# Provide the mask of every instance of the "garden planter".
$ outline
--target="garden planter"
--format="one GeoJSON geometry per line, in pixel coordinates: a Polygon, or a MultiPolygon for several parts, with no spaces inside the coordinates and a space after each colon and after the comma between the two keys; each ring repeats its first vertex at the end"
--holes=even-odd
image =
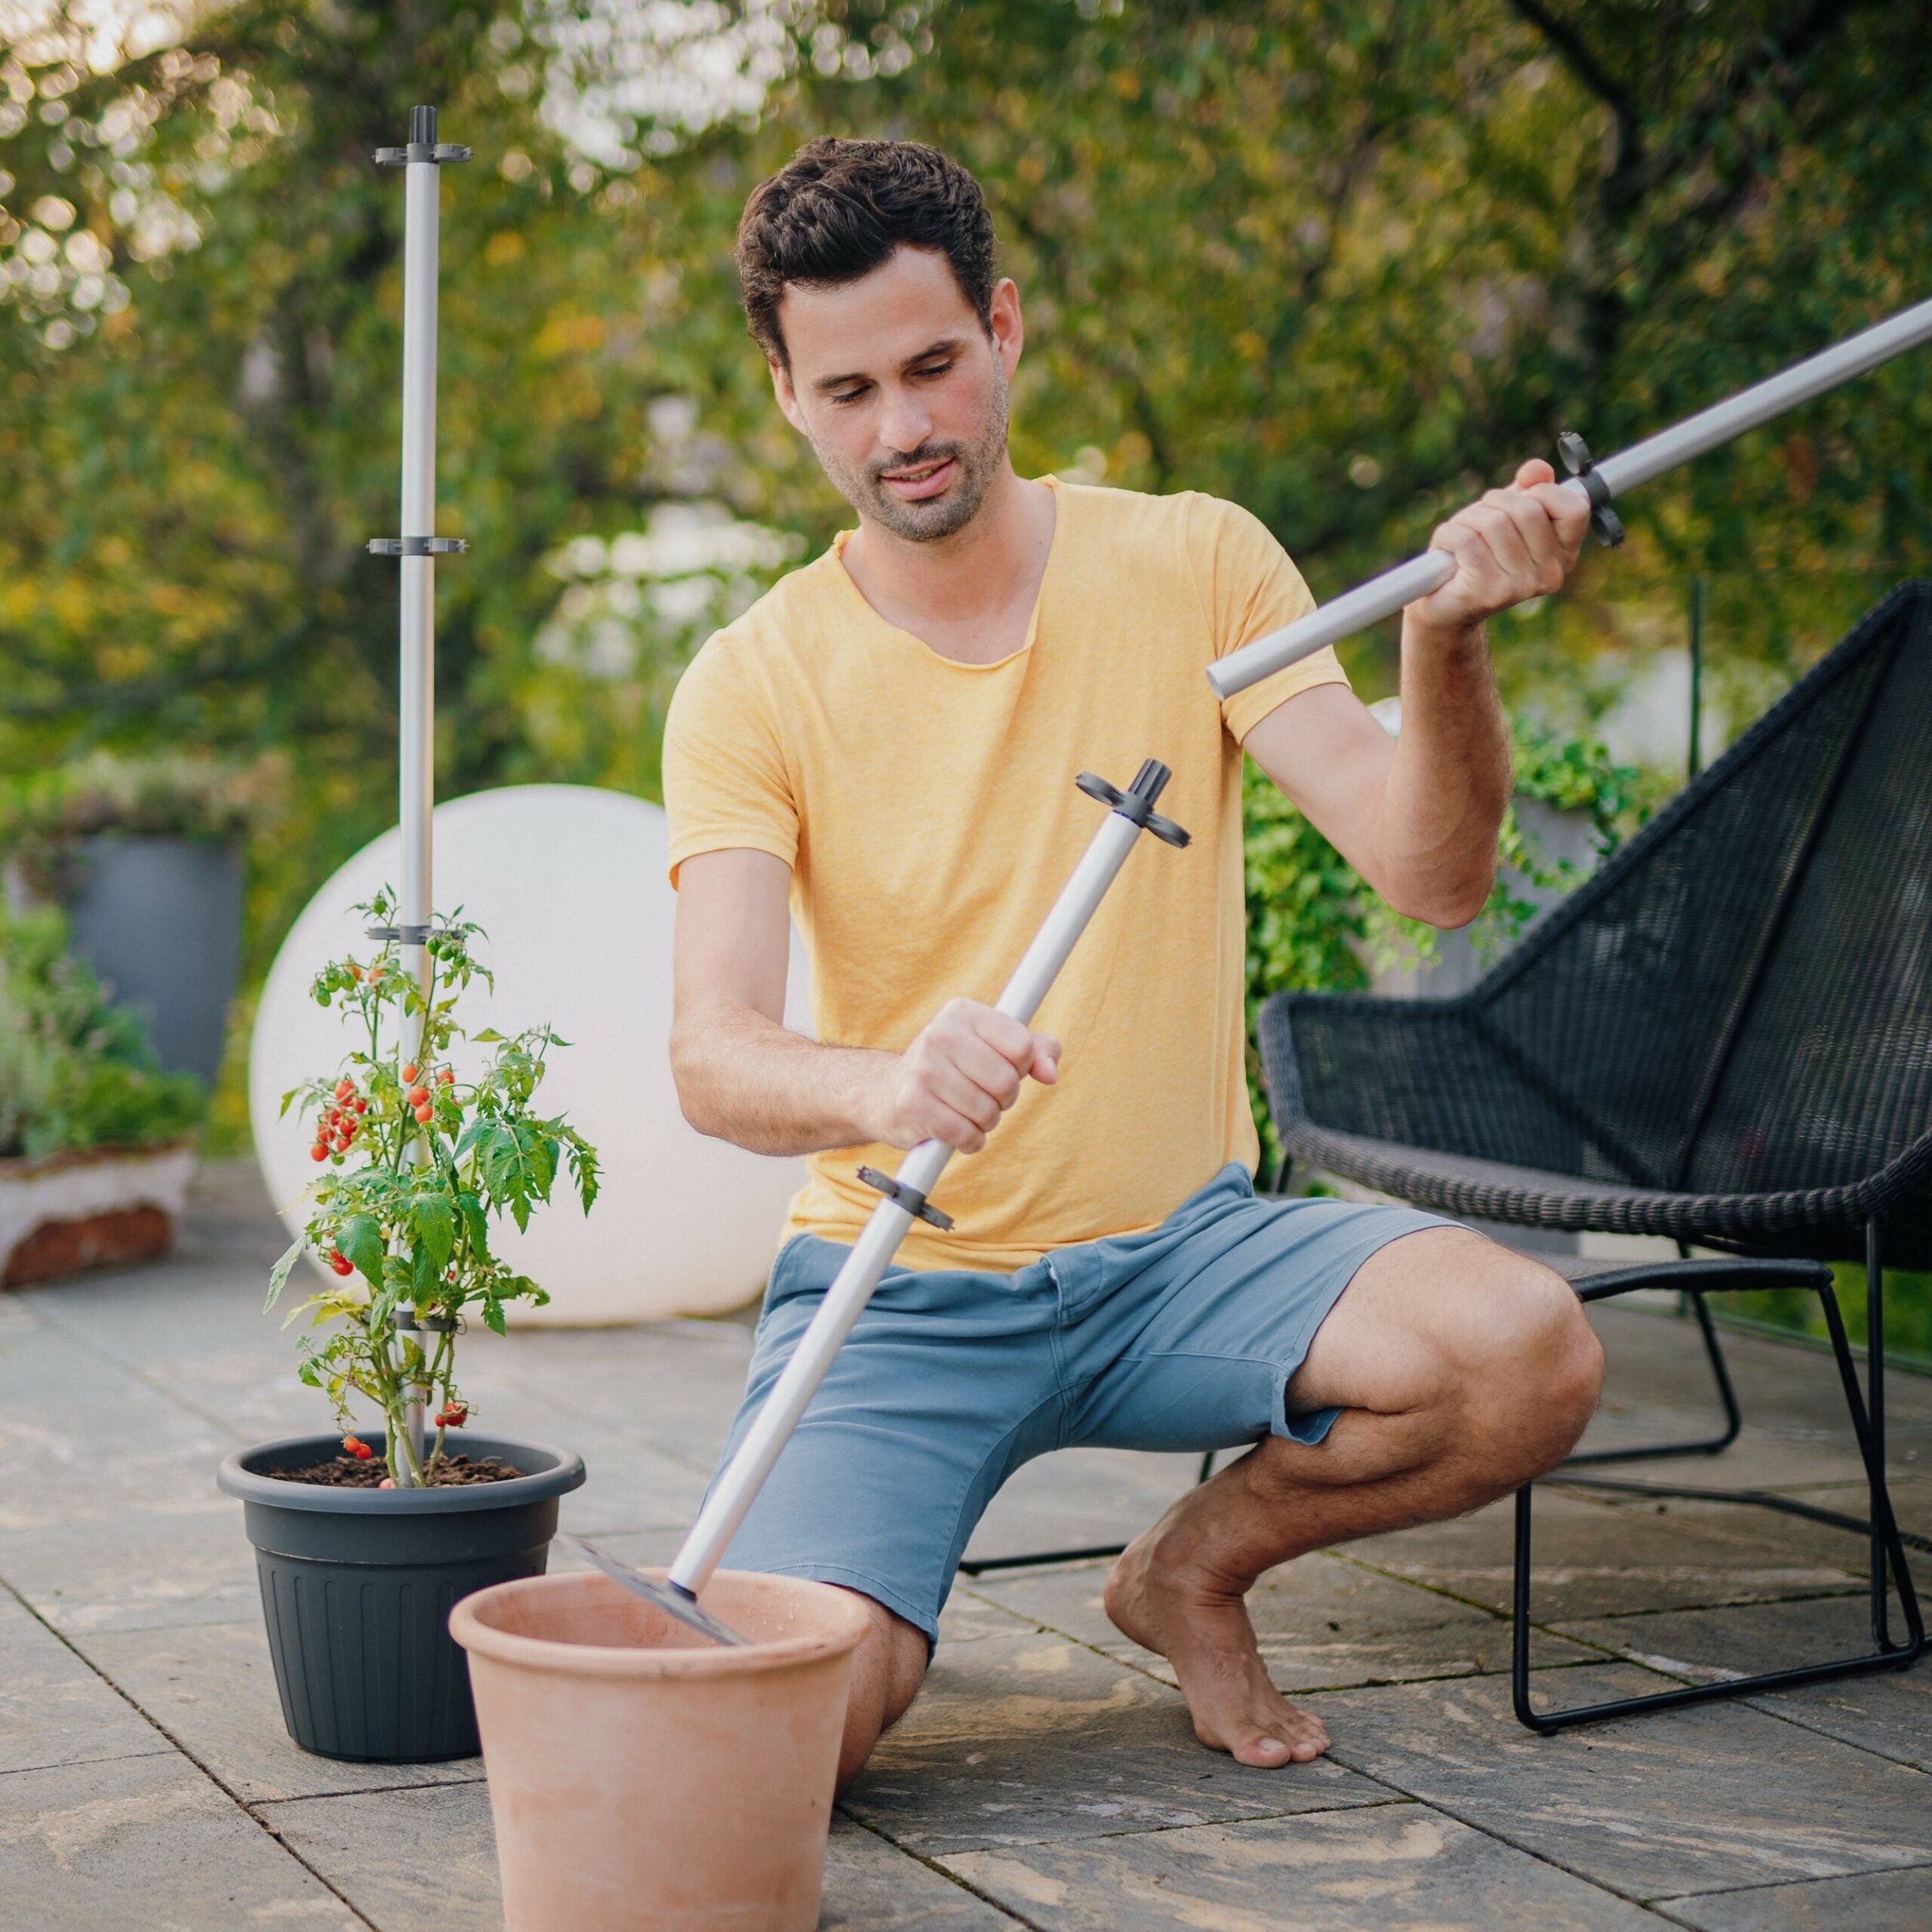
{"type": "Polygon", "coordinates": [[[184,1143],[142,1149],[100,1149],[57,1153],[38,1160],[0,1159],[0,1286],[16,1287],[59,1278],[90,1268],[150,1260],[168,1249],[196,1161],[194,1146],[184,1143]]]}
{"type": "MultiPolygon", "coordinates": [[[[321,1463],[340,1453],[340,1433],[287,1438],[230,1454],[217,1472],[220,1489],[244,1500],[246,1531],[254,1546],[275,1679],[288,1733],[303,1749],[334,1758],[419,1763],[475,1755],[479,1746],[466,1662],[448,1631],[451,1606],[472,1591],[543,1574],[562,1496],[585,1480],[582,1460],[568,1451],[466,1432],[460,1451],[474,1460],[493,1456],[529,1474],[495,1483],[387,1491],[334,1487],[281,1480],[273,1472],[321,1463]]],[[[380,1454],[383,1438],[371,1431],[366,1439],[380,1454]]]]}
{"type": "Polygon", "coordinates": [[[167,1070],[192,1072],[212,1087],[222,1058],[229,1004],[235,988],[239,967],[243,881],[239,846],[175,837],[106,832],[79,841],[76,850],[78,879],[66,899],[73,949],[112,989],[115,1000],[148,1016],[157,1059],[167,1070]]]}
{"type": "Polygon", "coordinates": [[[857,1598],[823,1583],[724,1570],[704,1590],[704,1606],[753,1640],[746,1648],[712,1645],[600,1573],[571,1574],[507,1583],[463,1599],[451,1617],[452,1635],[469,1654],[509,1932],[807,1932],[816,1925],[835,1773],[854,1656],[869,1620],[857,1598]]]}

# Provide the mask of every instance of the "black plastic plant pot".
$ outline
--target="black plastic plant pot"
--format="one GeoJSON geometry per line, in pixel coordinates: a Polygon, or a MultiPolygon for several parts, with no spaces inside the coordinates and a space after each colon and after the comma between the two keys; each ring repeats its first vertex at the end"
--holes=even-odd
{"type": "MultiPolygon", "coordinates": [[[[562,1496],[584,1482],[585,1465],[576,1454],[538,1444],[465,1433],[460,1450],[472,1460],[493,1456],[530,1473],[499,1482],[420,1489],[357,1489],[287,1481],[275,1472],[312,1466],[340,1453],[340,1435],[312,1435],[265,1443],[229,1454],[217,1473],[220,1488],[244,1501],[246,1532],[255,1549],[269,1641],[287,1730],[302,1749],[330,1758],[361,1761],[428,1762],[476,1755],[480,1748],[465,1654],[448,1634],[448,1614],[457,1599],[491,1585],[544,1574],[562,1496]]],[[[381,1453],[386,1438],[368,1431],[364,1438],[381,1453]]]]}

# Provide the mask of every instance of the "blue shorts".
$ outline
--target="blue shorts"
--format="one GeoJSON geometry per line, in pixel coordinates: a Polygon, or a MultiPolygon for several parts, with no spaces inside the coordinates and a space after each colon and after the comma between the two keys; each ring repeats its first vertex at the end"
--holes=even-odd
{"type": "MultiPolygon", "coordinates": [[[[1318,1327],[1364,1260],[1390,1241],[1427,1227],[1455,1225],[1422,1211],[1320,1198],[1257,1198],[1245,1169],[1231,1163],[1155,1229],[1060,1249],[1014,1272],[895,1269],[884,1277],[726,1553],[728,1566],[832,1582],[864,1592],[937,1641],[937,1619],[967,1542],[990,1499],[1020,1465],[1053,1449],[1078,1446],[1200,1452],[1255,1442],[1272,1432],[1312,1444],[1322,1439],[1339,1411],[1289,1414],[1284,1392],[1318,1327]]],[[[801,1233],[783,1247],[770,1279],[742,1405],[724,1455],[729,1459],[849,1251],[846,1247],[801,1233]]]]}

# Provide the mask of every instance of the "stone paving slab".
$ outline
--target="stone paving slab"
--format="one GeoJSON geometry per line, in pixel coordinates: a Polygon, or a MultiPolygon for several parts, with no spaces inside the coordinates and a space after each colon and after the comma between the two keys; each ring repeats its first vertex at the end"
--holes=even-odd
{"type": "Polygon", "coordinates": [[[1180,1694],[1147,1676],[1052,1634],[1019,1631],[943,1644],[912,1709],[886,1737],[845,1799],[846,1808],[900,1844],[925,1855],[1380,1802],[1388,1793],[1327,1759],[1273,1770],[1249,1768],[1199,1745],[1180,1694]]]}
{"type": "Polygon", "coordinates": [[[71,1632],[225,1622],[261,1615],[254,1555],[242,1529],[242,1504],[216,1494],[211,1478],[205,1494],[184,1500],[178,1510],[137,1512],[48,1524],[0,1538],[0,1574],[57,1629],[71,1632]]]}
{"type": "Polygon", "coordinates": [[[13,1932],[225,1932],[265,1926],[302,1932],[367,1932],[367,1927],[316,1876],[183,1757],[174,1753],[14,1773],[0,1779],[0,1911],[13,1932]]]}
{"type": "MultiPolygon", "coordinates": [[[[933,1679],[852,1795],[829,1843],[823,1927],[976,1932],[1004,1924],[1211,1928],[1605,1927],[1673,1921],[1713,1931],[1932,1922],[1921,1890],[1932,1866],[1922,1714],[1932,1678],[1887,1676],[1538,1740],[1514,1724],[1502,1681],[1509,1567],[1508,1506],[1484,1518],[1349,1546],[1264,1580],[1254,1603],[1275,1675],[1325,1715],[1337,1740],[1332,1760],[1275,1772],[1246,1770],[1199,1747],[1161,1662],[1124,1644],[1097,1607],[1105,1564],[961,1581],[946,1610],[933,1679]]],[[[4,1932],[250,1932],[260,1924],[488,1932],[502,1924],[481,1761],[429,1767],[343,1766],[297,1752],[281,1727],[240,1506],[213,1491],[213,1466],[233,1444],[329,1424],[326,1403],[294,1380],[291,1337],[259,1312],[267,1266],[284,1244],[245,1163],[205,1173],[174,1258],[0,1297],[0,1571],[62,1635],[0,1595],[0,1894],[4,1932]],[[90,1461],[101,1414],[113,1417],[118,1486],[97,1481],[90,1461]],[[59,1764],[26,1769],[50,1740],[59,1764]]],[[[1540,1615],[1574,1620],[1537,1638],[1546,1699],[1663,1681],[1632,1664],[1584,1664],[1586,1641],[1711,1669],[1858,1615],[1857,1591],[1863,1557],[1853,1540],[1740,1512],[1546,1494],[1539,1500],[1540,1615]]],[[[629,1562],[661,1564],[680,1542],[743,1387],[749,1319],[465,1336],[465,1384],[494,1426],[579,1448],[592,1471],[562,1518],[629,1562]]],[[[1727,1338],[1750,1427],[1737,1451],[1632,1472],[1698,1483],[1781,1485],[1858,1515],[1863,1504],[1828,1360],[1769,1341],[1727,1338]]],[[[1193,1482],[1198,1459],[1086,1451],[1025,1469],[980,1530],[977,1554],[1125,1539],[1193,1482]]],[[[1613,1367],[1593,1442],[1705,1430],[1712,1415],[1707,1377],[1688,1325],[1630,1309],[1598,1309],[1613,1367]]],[[[1901,1521],[1932,1533],[1932,1379],[1897,1376],[1890,1384],[1901,1521]]],[[[588,1567],[560,1540],[551,1567],[588,1567]]]]}
{"type": "MultiPolygon", "coordinates": [[[[1932,1863],[1932,1783],[1925,1775],[1736,1703],[1722,1703],[1537,1737],[1514,1721],[1506,1681],[1484,1678],[1340,1694],[1310,1700],[1329,1728],[1337,1759],[1495,1836],[1628,1897],[1638,1900],[1932,1863]]],[[[1671,1680],[1630,1666],[1619,1665],[1549,1673],[1571,1703],[1667,1689],[1671,1680]]]]}
{"type": "MultiPolygon", "coordinates": [[[[487,1786],[475,1781],[442,1788],[362,1792],[262,1805],[257,1811],[263,1824],[383,1932],[500,1932],[504,1924],[487,1786]]],[[[820,1924],[822,1932],[997,1932],[1014,1924],[1009,1915],[848,1818],[835,1816],[828,1846],[820,1924]]]]}
{"type": "Polygon", "coordinates": [[[1932,1922],[1932,1866],[1911,1869],[1762,1887],[1670,1902],[1663,1909],[1670,1918],[1700,1932],[1923,1932],[1932,1922]]]}
{"type": "Polygon", "coordinates": [[[968,1560],[1125,1543],[1153,1522],[1196,1481],[1201,1458],[1189,1455],[1161,1455],[1099,1448],[1079,1448],[1041,1458],[1023,1467],[996,1496],[968,1542],[968,1560]]]}
{"type": "Polygon", "coordinates": [[[10,1594],[0,1590],[0,1774],[172,1751],[167,1739],[85,1660],[10,1594]]]}
{"type": "Polygon", "coordinates": [[[439,1784],[478,1779],[482,1774],[480,1757],[418,1765],[350,1763],[304,1752],[288,1737],[281,1711],[263,1620],[257,1616],[220,1624],[78,1633],[73,1641],[97,1669],[238,1798],[251,1803],[382,1788],[439,1784]]]}
{"type": "MultiPolygon", "coordinates": [[[[1677,1497],[1649,1497],[1571,1487],[1558,1478],[1540,1486],[1537,1497],[1539,1513],[1546,1497],[1554,1491],[1646,1518],[1656,1518],[1757,1552],[1775,1552],[1780,1561],[1795,1561],[1863,1577],[1868,1569],[1867,1545],[1863,1535],[1827,1524],[1749,1504],[1677,1497]]],[[[1854,1509],[1845,1507],[1851,1496],[1833,1490],[1838,1500],[1822,1505],[1846,1515],[1865,1515],[1865,1493],[1861,1486],[1854,1509]]],[[[1715,1475],[1715,1482],[1746,1486],[1740,1469],[1715,1475]]],[[[1769,1493],[1808,1500],[1820,1492],[1780,1490],[1769,1493]]],[[[1641,1472],[1632,1472],[1633,1480],[1647,1481],[1641,1472]]],[[[1709,1479],[1697,1487],[1716,1486],[1709,1479]]]]}
{"type": "MultiPolygon", "coordinates": [[[[1782,1669],[1866,1652],[1872,1647],[1868,1598],[1858,1597],[1669,1614],[1654,1617],[1601,1620],[1566,1626],[1571,1635],[1691,1682],[1782,1669]]],[[[1912,1668],[1833,1681],[1749,1700],[1756,1706],[1809,1728],[1904,1764],[1932,1772],[1932,1665],[1922,1660],[1912,1668]]],[[[1892,1635],[1897,1641],[1902,1629],[1895,1617],[1892,1635]]]]}
{"type": "MultiPolygon", "coordinates": [[[[1804,1548],[1781,1545],[1777,1525],[1790,1519],[1755,1512],[1751,1540],[1671,1515],[1620,1507],[1568,1491],[1543,1488],[1536,1496],[1533,1543],[1534,1616],[1540,1623],[1567,1621],[1592,1616],[1810,1595],[1857,1587],[1857,1544],[1844,1538],[1845,1563],[1820,1562],[1804,1548]],[[1755,1540],[1761,1518],[1764,1540],[1755,1540]]],[[[1514,1499],[1506,1497],[1471,1515],[1395,1534],[1364,1539],[1345,1546],[1352,1559],[1502,1612],[1512,1603],[1514,1499]]]]}
{"type": "MultiPolygon", "coordinates": [[[[1246,1599],[1270,1676],[1287,1693],[1508,1670],[1510,1628],[1506,1618],[1330,1554],[1316,1552],[1264,1575],[1246,1599]]],[[[1101,1594],[1109,1566],[1105,1562],[1040,1573],[983,1579],[961,1588],[1174,1684],[1171,1665],[1123,1636],[1106,1617],[1101,1594]]],[[[1580,1645],[1548,1638],[1539,1645],[1540,1663],[1588,1661],[1595,1653],[1580,1645]]]]}
{"type": "Polygon", "coordinates": [[[940,1872],[909,1856],[848,1817],[835,1817],[829,1847],[818,1932],[1011,1932],[1016,1920],[940,1872]]]}
{"type": "Polygon", "coordinates": [[[1393,1802],[1359,1810],[949,1856],[943,1864],[1044,1932],[1167,1932],[1167,1928],[1210,1928],[1217,1932],[1364,1932],[1364,1928],[1427,1928],[1427,1932],[1497,1932],[1497,1928],[1535,1928],[1535,1932],[1640,1932],[1659,1923],[1651,1914],[1421,1805],[1393,1802]]]}
{"type": "Polygon", "coordinates": [[[254,1813],[264,1826],[381,1932],[500,1932],[503,1922],[487,1789],[479,1778],[473,1782],[299,1799],[260,1805],[254,1813]]]}

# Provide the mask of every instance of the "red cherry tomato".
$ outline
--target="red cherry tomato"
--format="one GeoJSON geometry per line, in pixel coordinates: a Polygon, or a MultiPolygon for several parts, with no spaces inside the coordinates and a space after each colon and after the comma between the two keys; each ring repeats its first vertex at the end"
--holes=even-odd
{"type": "Polygon", "coordinates": [[[451,1069],[446,1068],[438,1072],[436,1079],[438,1084],[447,1086],[454,1084],[455,1077],[451,1069]]]}
{"type": "Polygon", "coordinates": [[[419,1075],[419,1069],[415,1063],[411,1063],[405,1066],[401,1070],[401,1078],[406,1086],[415,1084],[419,1075]]]}
{"type": "Polygon", "coordinates": [[[329,1150],[325,1145],[318,1143],[310,1149],[311,1158],[319,1162],[327,1158],[329,1150]]]}
{"type": "Polygon", "coordinates": [[[413,1109],[414,1117],[420,1124],[427,1124],[433,1119],[433,1108],[427,1102],[413,1109]]]}

